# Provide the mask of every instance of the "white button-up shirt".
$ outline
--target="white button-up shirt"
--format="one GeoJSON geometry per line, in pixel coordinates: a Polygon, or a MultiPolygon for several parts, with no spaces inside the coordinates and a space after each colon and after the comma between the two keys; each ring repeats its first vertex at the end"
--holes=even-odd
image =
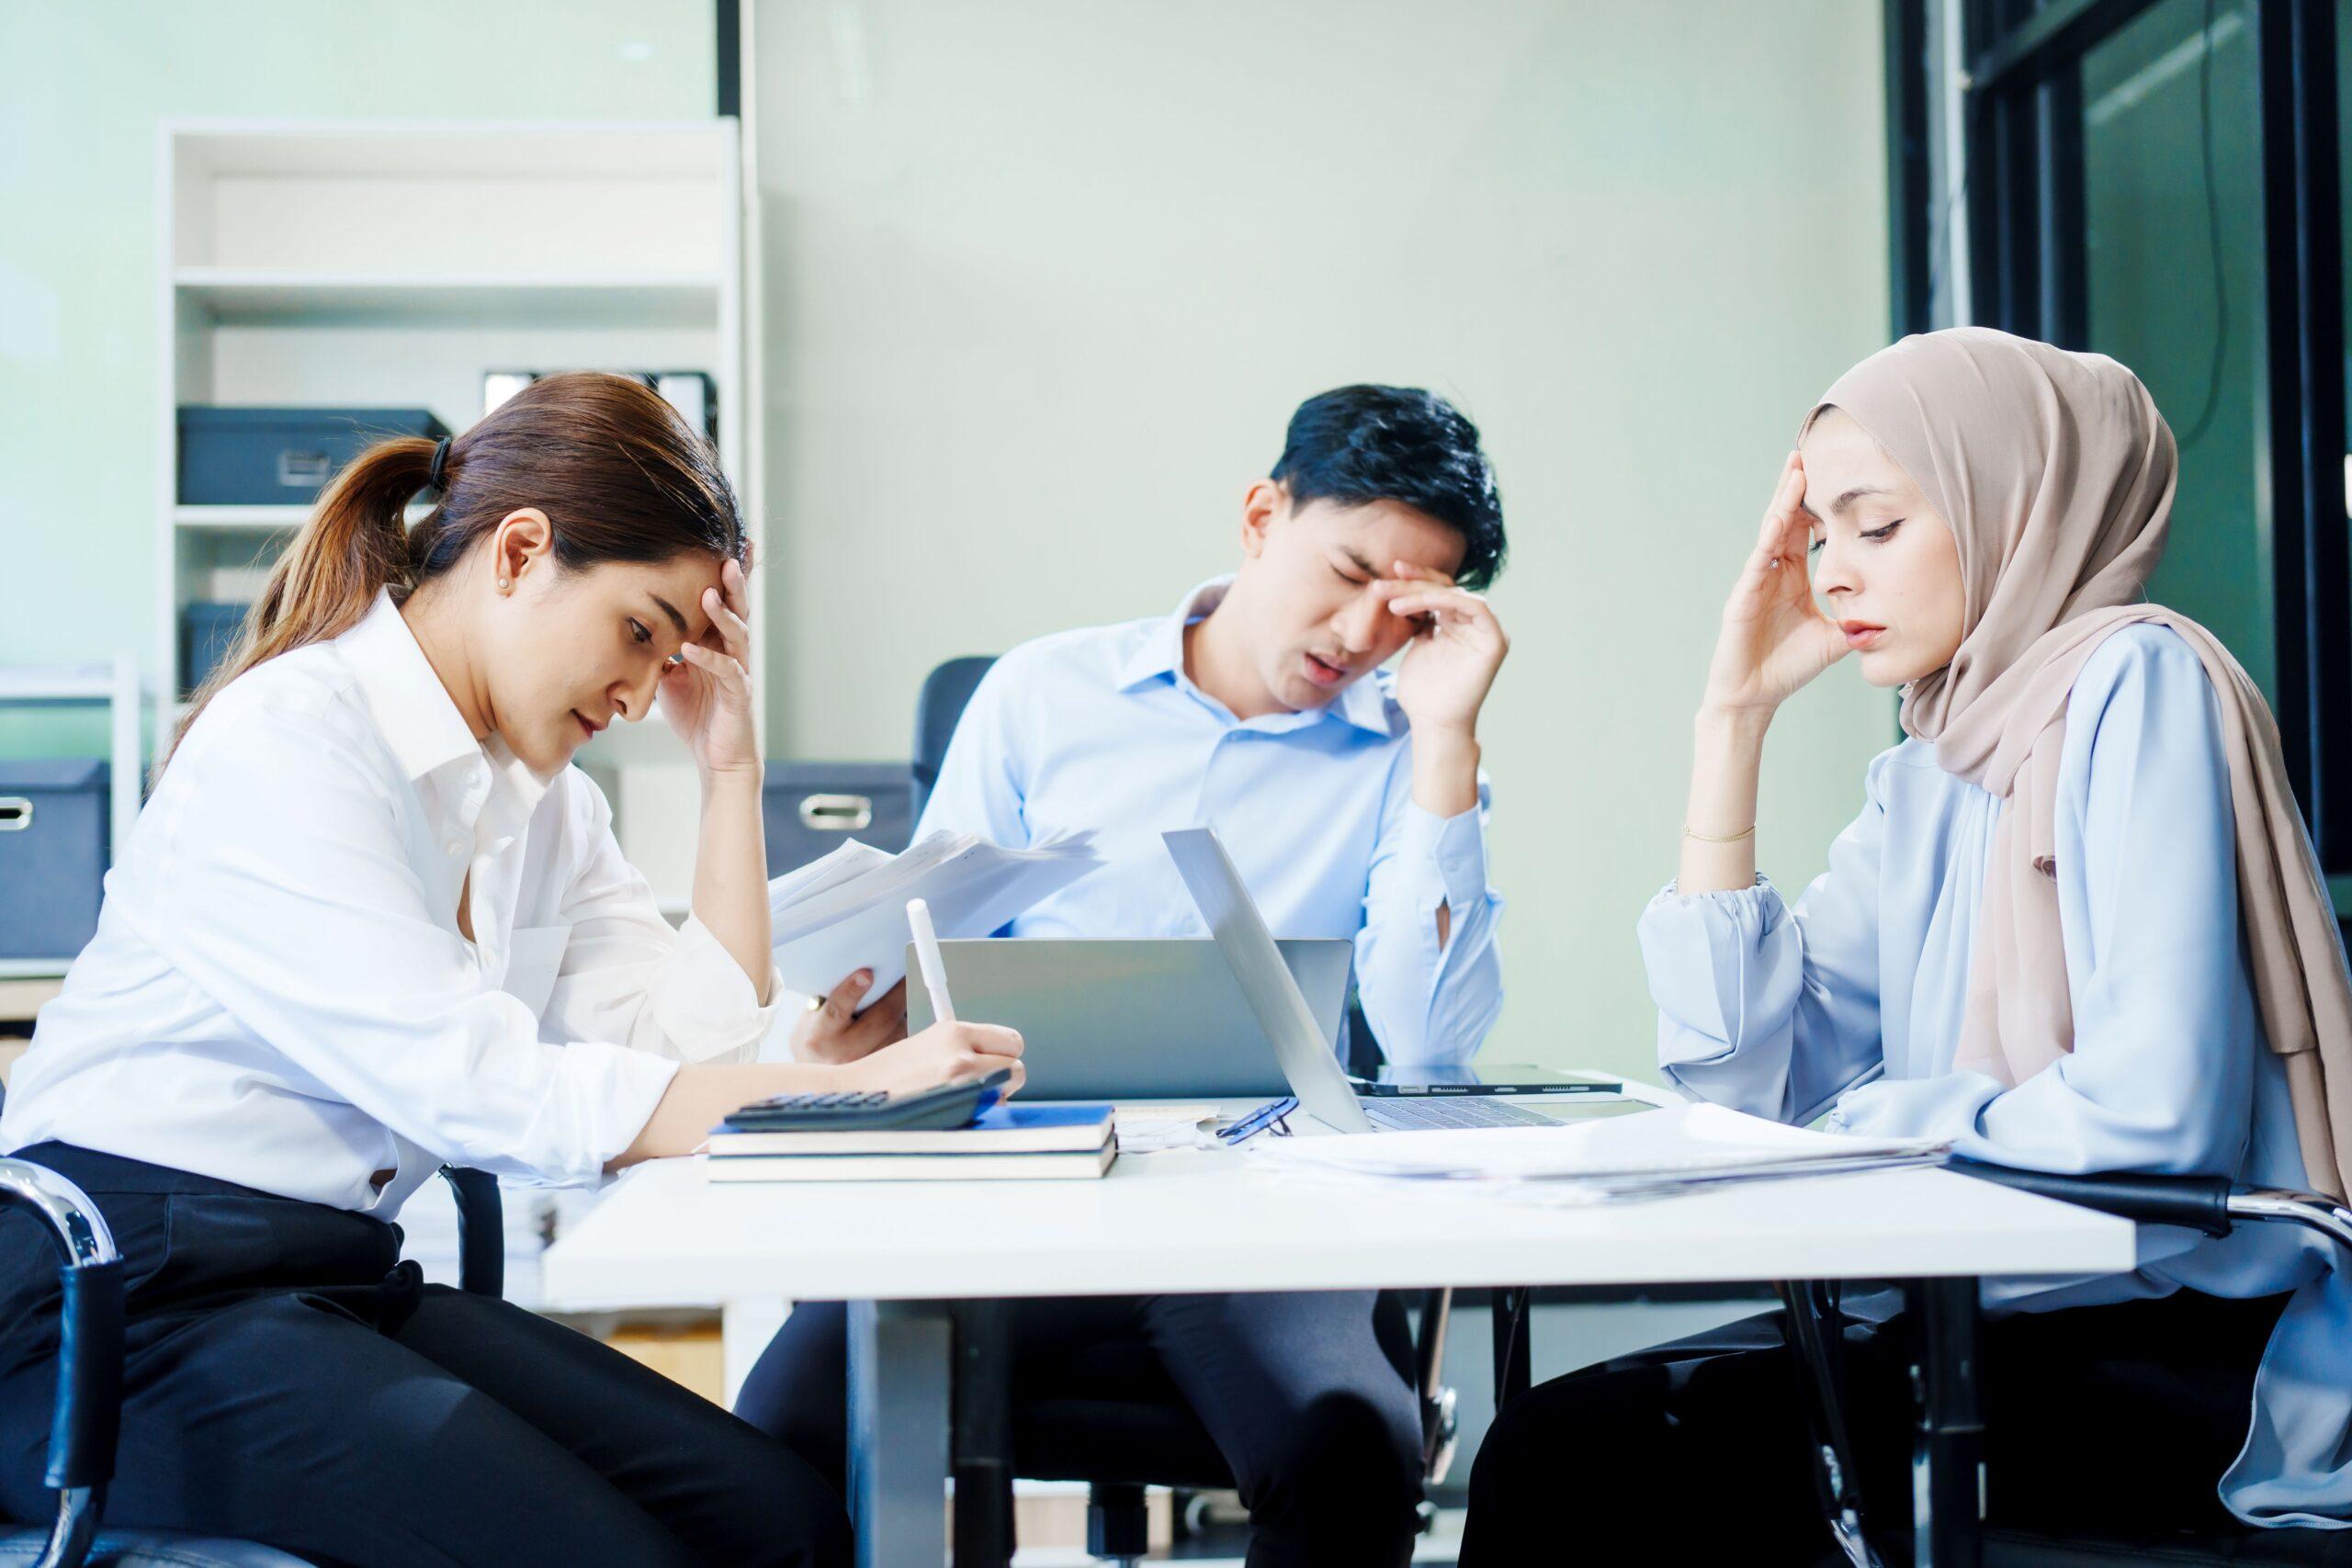
{"type": "Polygon", "coordinates": [[[221,691],[190,729],[107,876],[98,931],[40,1018],[0,1114],[0,1150],[55,1140],[387,1218],[444,1161],[549,1183],[588,1183],[635,1139],[682,1061],[749,1060],[775,1020],[734,957],[695,919],[673,931],[643,877],[622,859],[603,794],[576,768],[540,780],[496,739],[477,743],[388,594],[348,634],[267,660],[221,691]],[[469,876],[471,942],[459,931],[458,902],[469,876]]]}

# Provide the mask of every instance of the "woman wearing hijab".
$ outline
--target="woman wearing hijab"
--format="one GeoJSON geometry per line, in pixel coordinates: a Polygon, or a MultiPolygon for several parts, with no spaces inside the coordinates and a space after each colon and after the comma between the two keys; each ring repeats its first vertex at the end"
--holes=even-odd
{"type": "MultiPolygon", "coordinates": [[[[1962,1156],[2046,1170],[2203,1174],[2343,1196],[2352,1145],[2352,990],[2335,926],[2261,694],[2211,632],[2142,596],[2165,544],[2177,463],[2174,438],[2140,381],[2115,361],[1970,327],[1905,339],[1848,372],[1808,417],[1725,613],[1702,707],[1679,874],[1639,922],[1666,1076],[1684,1093],[1775,1119],[1870,1134],[1948,1137],[1962,1156]],[[1776,706],[1849,652],[1871,684],[1901,688],[1905,740],[1869,765],[1863,807],[1793,909],[1754,869],[1754,810],[1762,743],[1776,706]]],[[[2217,1242],[2170,1228],[2143,1232],[2140,1269],[2122,1276],[1990,1283],[1984,1379],[1988,1515],[1997,1523],[2153,1529],[2352,1523],[2352,1380],[2343,1363],[2352,1298],[2324,1245],[2289,1227],[2251,1227],[2217,1242]]],[[[1463,1564],[1558,1561],[1564,1538],[1594,1562],[1637,1561],[1668,1545],[1691,1560],[1812,1562],[1831,1547],[1812,1481],[1794,1368],[1770,1318],[1547,1382],[1503,1414],[1477,1461],[1463,1564]],[[1566,1474],[1610,1504],[1563,1535],[1555,1483],[1566,1474]]],[[[1910,1397],[1898,1303],[1848,1301],[1848,1394],[1869,1525],[1892,1540],[1907,1530],[1910,1397]]]]}

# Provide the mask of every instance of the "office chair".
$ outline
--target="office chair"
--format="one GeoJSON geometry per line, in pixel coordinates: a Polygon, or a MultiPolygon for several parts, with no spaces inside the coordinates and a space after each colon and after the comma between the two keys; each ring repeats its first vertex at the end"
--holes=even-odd
{"type": "MultiPolygon", "coordinates": [[[[2243,1224],[2293,1224],[2317,1231],[2343,1248],[2352,1249],[2352,1211],[2321,1195],[2296,1190],[2237,1189],[2225,1178],[2122,1174],[2061,1175],[1954,1159],[1950,1168],[1961,1173],[2149,1224],[2187,1227],[2218,1239],[2243,1224]]],[[[2070,1530],[2057,1533],[1987,1524],[1982,1531],[1984,1568],[2111,1568],[2120,1563],[2159,1563],[2174,1568],[2233,1565],[2237,1568],[2352,1568],[2352,1530],[2256,1528],[2233,1524],[2206,1531],[2151,1530],[2128,1534],[2070,1530]]],[[[1800,1382],[1815,1454],[1816,1482],[1837,1548],[1823,1562],[1876,1568],[1881,1560],[1866,1540],[1864,1506],[1850,1479],[1856,1472],[1843,1418],[1834,1312],[1820,1291],[1807,1284],[1781,1284],[1788,1340],[1804,1371],[1800,1382]]],[[[1531,1291],[1498,1292],[1495,1346],[1498,1406],[1528,1387],[1527,1329],[1531,1291]]]]}
{"type": "MultiPolygon", "coordinates": [[[[1006,1568],[1012,1550],[1012,1478],[1088,1483],[1087,1551],[1096,1558],[1132,1568],[1148,1551],[1147,1487],[1159,1484],[1181,1492],[1231,1489],[1236,1482],[1213,1440],[1148,1348],[1137,1342],[1089,1347],[1057,1369],[1052,1385],[1011,1394],[1003,1303],[967,1303],[956,1312],[955,1401],[950,1440],[956,1487],[954,1562],[961,1568],[1006,1568]]],[[[1422,1417],[1422,1475],[1428,1486],[1443,1481],[1454,1454],[1457,1424],[1455,1393],[1441,1382],[1452,1292],[1422,1291],[1419,1333],[1409,1327],[1402,1292],[1383,1291],[1375,1299],[1374,1331],[1399,1374],[1414,1382],[1422,1417]]],[[[1423,1505],[1424,1527],[1433,1511],[1423,1505]]]]}
{"type": "Polygon", "coordinates": [[[934,668],[925,679],[918,694],[912,759],[912,818],[918,823],[935,784],[956,728],[975,690],[994,661],[994,656],[968,656],[948,660],[934,668]]]}
{"type": "MultiPolygon", "coordinates": [[[[0,1207],[28,1207],[47,1222],[64,1257],[59,1377],[45,1481],[60,1495],[57,1516],[46,1527],[20,1527],[0,1520],[0,1568],[310,1568],[303,1560],[258,1543],[149,1529],[98,1532],[107,1483],[113,1474],[122,1393],[124,1289],[119,1258],[102,1214],[77,1185],[42,1166],[18,1158],[0,1158],[0,1207]]],[[[486,1172],[443,1168],[458,1204],[461,1288],[479,1294],[502,1294],[504,1257],[501,1197],[496,1179],[486,1172]]]]}

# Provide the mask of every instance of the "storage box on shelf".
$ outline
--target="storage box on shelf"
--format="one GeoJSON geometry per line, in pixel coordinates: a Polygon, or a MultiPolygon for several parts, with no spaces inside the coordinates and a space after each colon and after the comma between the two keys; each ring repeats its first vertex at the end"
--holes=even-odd
{"type": "Polygon", "coordinates": [[[765,768],[763,806],[769,875],[775,876],[825,856],[850,838],[895,854],[908,847],[912,832],[911,769],[909,762],[827,762],[770,760],[765,768]]]}
{"type": "Polygon", "coordinates": [[[107,705],[110,714],[108,759],[60,761],[0,761],[0,981],[52,978],[62,974],[94,930],[102,878],[114,850],[127,840],[140,807],[141,778],[141,687],[135,661],[126,653],[107,664],[59,668],[0,667],[0,706],[107,705]]]}
{"type": "Polygon", "coordinates": [[[398,435],[439,440],[452,433],[430,410],[408,408],[376,409],[182,404],[176,413],[177,467],[175,507],[309,507],[340,469],[374,441],[398,435]]]}
{"type": "Polygon", "coordinates": [[[71,958],[95,935],[108,852],[108,765],[104,759],[0,760],[0,959],[21,962],[71,958]]]}

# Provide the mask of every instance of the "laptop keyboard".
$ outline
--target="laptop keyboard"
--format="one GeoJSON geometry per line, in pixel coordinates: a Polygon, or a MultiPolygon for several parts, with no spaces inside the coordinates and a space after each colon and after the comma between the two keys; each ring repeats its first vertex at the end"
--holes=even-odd
{"type": "Polygon", "coordinates": [[[1557,1123],[1552,1119],[1489,1096],[1463,1096],[1397,1100],[1365,1099],[1361,1101],[1369,1119],[1376,1125],[1396,1130],[1483,1127],[1557,1123]]]}

